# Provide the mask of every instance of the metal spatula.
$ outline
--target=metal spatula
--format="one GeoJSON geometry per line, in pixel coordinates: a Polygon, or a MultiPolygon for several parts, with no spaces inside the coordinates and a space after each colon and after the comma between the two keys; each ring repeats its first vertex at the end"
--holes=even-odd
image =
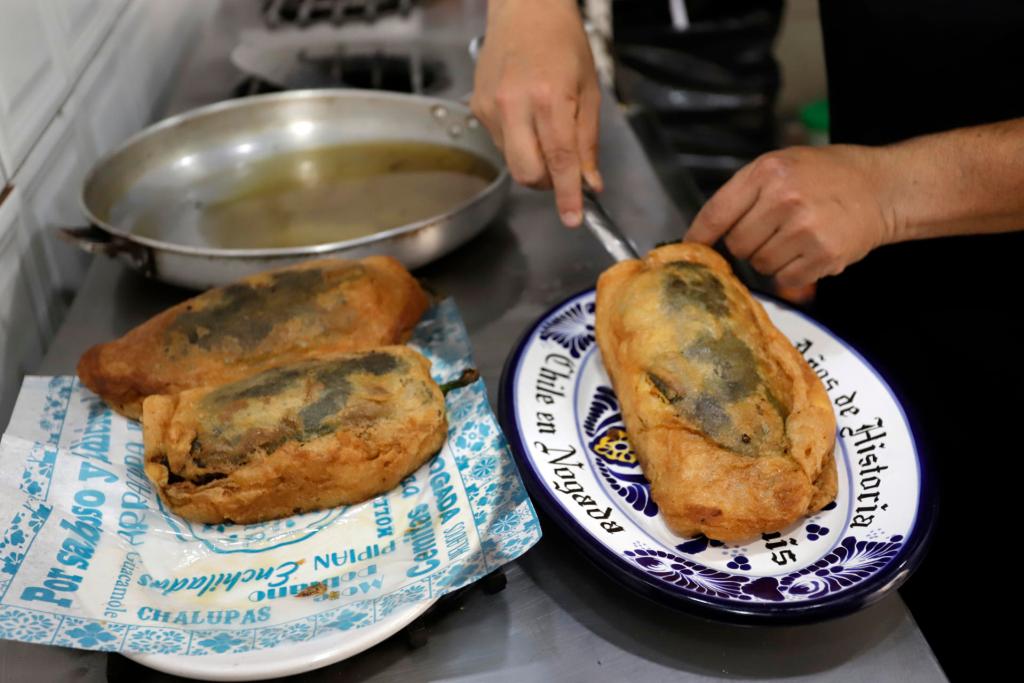
{"type": "Polygon", "coordinates": [[[621,231],[617,225],[600,203],[596,193],[584,184],[583,191],[583,202],[582,221],[586,228],[595,236],[605,249],[617,262],[627,260],[640,258],[638,251],[632,243],[621,231]]]}

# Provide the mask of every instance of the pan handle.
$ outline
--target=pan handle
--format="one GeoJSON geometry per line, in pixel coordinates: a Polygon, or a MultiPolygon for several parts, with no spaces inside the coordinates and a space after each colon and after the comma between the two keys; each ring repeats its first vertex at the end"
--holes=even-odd
{"type": "Polygon", "coordinates": [[[153,259],[151,250],[145,246],[109,233],[94,225],[86,227],[58,228],[58,233],[61,238],[74,244],[87,253],[103,255],[121,260],[134,269],[140,271],[148,276],[153,276],[153,259]]]}

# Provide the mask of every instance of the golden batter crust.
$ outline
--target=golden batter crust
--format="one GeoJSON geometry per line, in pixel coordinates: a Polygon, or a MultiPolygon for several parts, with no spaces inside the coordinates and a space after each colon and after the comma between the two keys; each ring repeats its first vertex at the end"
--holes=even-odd
{"type": "Polygon", "coordinates": [[[357,351],[406,341],[430,302],[426,294],[404,267],[392,257],[374,256],[358,261],[323,259],[248,277],[235,284],[211,290],[168,309],[114,341],[92,347],[81,357],[77,371],[83,383],[119,412],[135,420],[141,416],[143,398],[153,394],[173,394],[193,387],[214,385],[238,379],[278,364],[329,353],[357,351]]]}
{"type": "Polygon", "coordinates": [[[153,395],[145,399],[143,411],[145,470],[167,505],[180,516],[201,523],[253,523],[344,504],[356,504],[392,489],[442,448],[447,434],[444,396],[429,375],[430,363],[416,351],[402,345],[353,354],[330,355],[276,367],[245,379],[220,386],[191,389],[176,395],[153,395]]]}
{"type": "Polygon", "coordinates": [[[695,244],[673,244],[653,250],[645,259],[618,263],[600,276],[597,289],[597,338],[602,357],[620,401],[629,436],[666,524],[681,536],[703,534],[726,542],[747,541],[762,533],[780,530],[834,500],[837,488],[834,456],[836,420],[824,387],[791,343],[774,327],[763,308],[732,274],[727,262],[708,247],[695,244]]]}

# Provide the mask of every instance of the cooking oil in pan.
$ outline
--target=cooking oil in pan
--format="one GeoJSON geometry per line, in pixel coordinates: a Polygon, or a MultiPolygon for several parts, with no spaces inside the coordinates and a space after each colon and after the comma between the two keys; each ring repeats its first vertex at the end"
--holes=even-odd
{"type": "Polygon", "coordinates": [[[478,194],[498,175],[493,165],[471,153],[450,147],[426,143],[382,141],[331,146],[282,154],[247,165],[239,183],[223,198],[205,205],[200,212],[198,230],[203,241],[216,248],[285,248],[337,242],[362,237],[441,214],[478,194]]]}

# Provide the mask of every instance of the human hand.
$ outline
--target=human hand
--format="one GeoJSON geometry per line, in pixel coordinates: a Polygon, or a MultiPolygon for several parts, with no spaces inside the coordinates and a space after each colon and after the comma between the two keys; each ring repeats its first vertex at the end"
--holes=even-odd
{"type": "Polygon", "coordinates": [[[489,0],[487,32],[477,65],[471,108],[491,133],[495,143],[504,153],[510,173],[517,182],[533,188],[554,188],[561,222],[571,227],[579,226],[582,216],[581,178],[599,192],[604,185],[597,168],[597,150],[600,92],[594,63],[575,0],[489,0]]]}
{"type": "Polygon", "coordinates": [[[800,287],[810,284],[827,275],[836,275],[877,247],[894,240],[895,220],[883,174],[886,162],[884,150],[865,147],[833,145],[821,148],[795,147],[765,154],[738,171],[700,210],[686,236],[685,240],[711,244],[724,237],[726,247],[736,258],[747,259],[756,270],[775,279],[781,287],[800,287]]]}

